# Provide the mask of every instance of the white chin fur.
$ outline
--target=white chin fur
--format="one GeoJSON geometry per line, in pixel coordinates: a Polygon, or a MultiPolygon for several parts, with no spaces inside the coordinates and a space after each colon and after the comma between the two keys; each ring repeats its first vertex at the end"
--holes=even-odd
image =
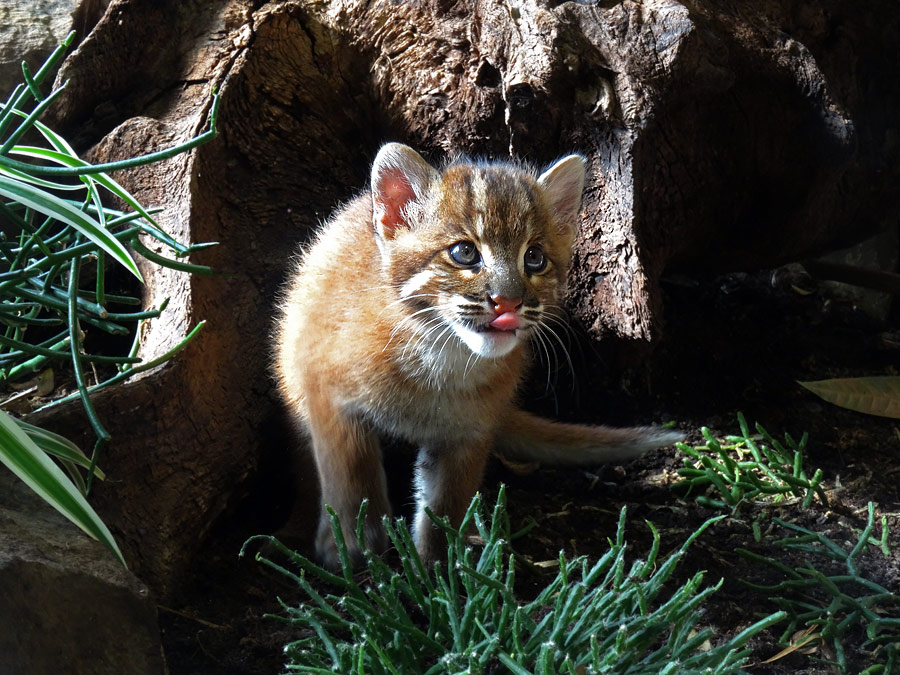
{"type": "Polygon", "coordinates": [[[520,341],[516,334],[519,331],[493,331],[479,332],[458,324],[454,324],[453,328],[458,337],[477,355],[486,358],[498,358],[506,355],[512,351],[520,341]]]}

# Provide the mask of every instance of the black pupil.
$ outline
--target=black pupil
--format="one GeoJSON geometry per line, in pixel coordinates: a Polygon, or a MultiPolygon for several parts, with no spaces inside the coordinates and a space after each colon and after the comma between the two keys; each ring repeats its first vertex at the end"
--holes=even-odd
{"type": "Polygon", "coordinates": [[[539,270],[543,268],[545,263],[545,260],[543,252],[540,248],[541,247],[533,246],[526,250],[525,257],[525,267],[531,270],[539,270]]]}

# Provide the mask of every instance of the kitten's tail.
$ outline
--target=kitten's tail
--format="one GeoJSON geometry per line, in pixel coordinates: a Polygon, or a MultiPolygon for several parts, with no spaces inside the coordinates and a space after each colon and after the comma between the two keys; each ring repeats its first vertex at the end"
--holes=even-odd
{"type": "Polygon", "coordinates": [[[682,433],[657,427],[632,427],[620,428],[557,423],[520,410],[513,410],[505,414],[495,440],[495,446],[498,454],[520,461],[534,461],[554,465],[587,465],[632,459],[649,450],[675,443],[683,438],[682,433]]]}

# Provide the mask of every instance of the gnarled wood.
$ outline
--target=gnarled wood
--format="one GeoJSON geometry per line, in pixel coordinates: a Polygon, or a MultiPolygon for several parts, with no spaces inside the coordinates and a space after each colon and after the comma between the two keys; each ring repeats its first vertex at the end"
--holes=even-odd
{"type": "Polygon", "coordinates": [[[281,443],[267,370],[270,318],[289,255],[336,203],[363,188],[368,164],[383,140],[403,140],[437,157],[448,152],[519,157],[540,164],[574,149],[589,157],[590,172],[569,300],[570,310],[595,335],[652,341],[659,333],[659,279],[665,269],[742,270],[799,259],[875,230],[897,214],[897,127],[900,18],[891,0],[754,0],[499,3],[494,0],[254,3],[249,0],[116,0],[63,69],[71,83],[55,110],[56,126],[91,146],[97,159],[135,154],[185,139],[202,127],[214,85],[221,91],[220,137],[194,153],[120,177],[144,202],[168,207],[162,222],[181,239],[221,241],[220,246],[197,257],[229,276],[200,279],[164,272],[150,274],[149,304],[172,294],[169,316],[150,331],[144,352],[152,357],[203,317],[210,323],[203,337],[176,363],[98,401],[117,440],[102,465],[115,480],[98,491],[100,506],[148,583],[165,591],[244,476],[252,471],[262,448],[281,443]]]}

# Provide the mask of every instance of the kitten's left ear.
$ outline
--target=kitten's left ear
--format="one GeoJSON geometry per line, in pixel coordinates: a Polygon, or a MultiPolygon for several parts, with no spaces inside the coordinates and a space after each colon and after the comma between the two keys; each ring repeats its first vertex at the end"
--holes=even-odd
{"type": "Polygon", "coordinates": [[[578,215],[580,209],[585,177],[585,160],[582,156],[573,154],[560,159],[538,177],[538,183],[543,189],[561,225],[572,230],[573,234],[577,229],[578,215]]]}
{"type": "Polygon", "coordinates": [[[393,239],[398,228],[412,226],[408,220],[407,206],[413,201],[423,196],[432,182],[439,179],[440,175],[425,159],[410,147],[399,143],[390,143],[383,146],[374,160],[371,173],[371,187],[373,203],[373,220],[376,231],[383,240],[393,239]]]}

